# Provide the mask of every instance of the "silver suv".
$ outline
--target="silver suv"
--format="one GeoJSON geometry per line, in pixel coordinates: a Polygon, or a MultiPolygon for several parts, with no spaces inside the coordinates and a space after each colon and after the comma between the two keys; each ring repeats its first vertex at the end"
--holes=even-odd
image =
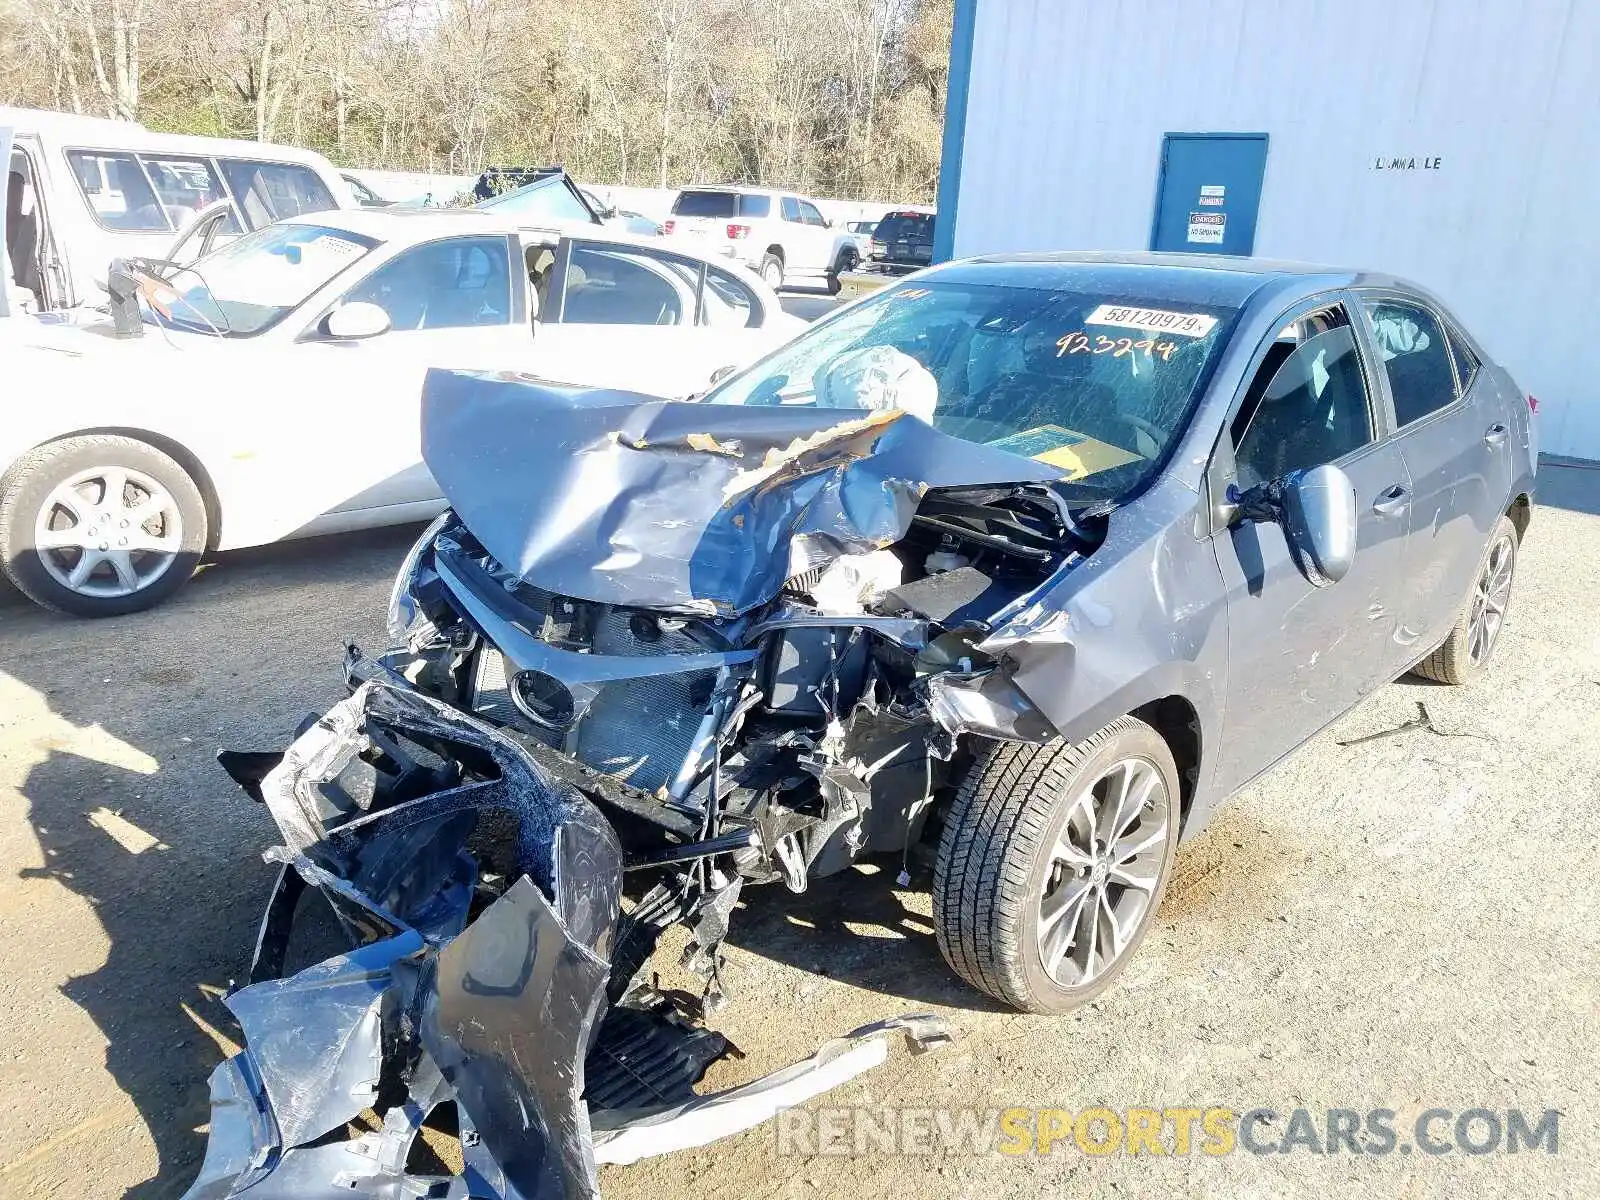
{"type": "Polygon", "coordinates": [[[671,218],[664,223],[666,234],[711,241],[724,254],[753,268],[775,291],[787,282],[823,282],[834,292],[838,287],[838,275],[853,269],[860,255],[851,235],[829,224],[814,201],[790,192],[741,187],[695,187],[682,190],[674,200],[671,218]]]}

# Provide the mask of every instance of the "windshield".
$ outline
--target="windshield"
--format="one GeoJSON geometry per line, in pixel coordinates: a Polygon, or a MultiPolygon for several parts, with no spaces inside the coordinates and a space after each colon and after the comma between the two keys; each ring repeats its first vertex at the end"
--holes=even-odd
{"type": "Polygon", "coordinates": [[[379,244],[378,240],[340,229],[304,224],[275,224],[246,235],[172,275],[155,294],[144,314],[147,323],[236,337],[252,336],[271,327],[341,272],[355,263],[379,244]]]}
{"type": "Polygon", "coordinates": [[[537,181],[479,202],[474,208],[512,214],[535,221],[547,221],[558,223],[594,224],[598,221],[562,177],[558,175],[537,181]]]}
{"type": "Polygon", "coordinates": [[[706,403],[815,406],[848,409],[904,408],[947,433],[1049,463],[1067,472],[1074,500],[1121,502],[1148,484],[1183,431],[1233,324],[1237,310],[1140,296],[912,280],[844,311],[708,394],[706,403]]]}

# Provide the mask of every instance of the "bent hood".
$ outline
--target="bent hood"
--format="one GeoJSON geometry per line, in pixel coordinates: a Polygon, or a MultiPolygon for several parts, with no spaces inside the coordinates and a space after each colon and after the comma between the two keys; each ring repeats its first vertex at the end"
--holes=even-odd
{"type": "Polygon", "coordinates": [[[787,580],[837,556],[885,547],[903,537],[925,492],[934,489],[1063,479],[1065,472],[1041,462],[945,435],[906,412],[710,405],[656,400],[636,393],[557,388],[507,374],[430,370],[423,391],[422,434],[424,460],[455,511],[491,557],[540,589],[596,601],[714,615],[735,615],[773,599],[787,580]]]}

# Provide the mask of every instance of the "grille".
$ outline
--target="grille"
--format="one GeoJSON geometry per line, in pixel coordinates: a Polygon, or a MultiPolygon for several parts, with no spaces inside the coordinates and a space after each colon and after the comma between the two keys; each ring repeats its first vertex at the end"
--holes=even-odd
{"type": "MultiPolygon", "coordinates": [[[[650,792],[668,784],[687,755],[714,684],[715,670],[651,676],[604,684],[575,729],[574,755],[587,765],[650,792]]],[[[602,608],[594,620],[592,643],[595,654],[638,657],[670,656],[700,652],[703,648],[680,630],[659,629],[648,616],[638,618],[621,610],[602,608]],[[657,636],[639,636],[653,630],[657,636]]],[[[485,646],[476,659],[472,710],[493,722],[510,725],[556,749],[564,749],[561,735],[529,722],[511,701],[504,657],[499,651],[485,646]]],[[[546,602],[540,611],[546,632],[560,621],[560,601],[540,592],[546,602]]],[[[569,618],[565,624],[569,631],[575,622],[569,618]]]]}

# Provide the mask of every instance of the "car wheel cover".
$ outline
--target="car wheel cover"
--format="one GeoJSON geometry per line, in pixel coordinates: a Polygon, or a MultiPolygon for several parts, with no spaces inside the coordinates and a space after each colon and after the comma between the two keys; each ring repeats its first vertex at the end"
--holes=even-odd
{"type": "Polygon", "coordinates": [[[1036,930],[1037,950],[1046,974],[1061,987],[1077,988],[1092,984],[1123,956],[1149,913],[1164,870],[1171,813],[1171,798],[1162,772],[1149,758],[1131,757],[1113,763],[1081,788],[1069,804],[1066,818],[1050,852],[1039,897],[1036,930]]]}
{"type": "Polygon", "coordinates": [[[781,264],[774,260],[769,260],[763,267],[762,274],[764,279],[771,287],[776,288],[781,285],[783,277],[783,269],[781,264]]]}
{"type": "Polygon", "coordinates": [[[54,487],[39,508],[34,525],[34,549],[42,565],[53,580],[76,595],[104,599],[124,598],[150,587],[169,570],[183,547],[183,520],[177,501],[168,489],[146,473],[122,466],[102,465],[78,471],[54,487]]]}
{"type": "Polygon", "coordinates": [[[1507,533],[1494,540],[1474,588],[1468,627],[1468,654],[1473,665],[1480,665],[1487,661],[1497,641],[1510,595],[1515,559],[1515,545],[1513,536],[1507,533]]]}

